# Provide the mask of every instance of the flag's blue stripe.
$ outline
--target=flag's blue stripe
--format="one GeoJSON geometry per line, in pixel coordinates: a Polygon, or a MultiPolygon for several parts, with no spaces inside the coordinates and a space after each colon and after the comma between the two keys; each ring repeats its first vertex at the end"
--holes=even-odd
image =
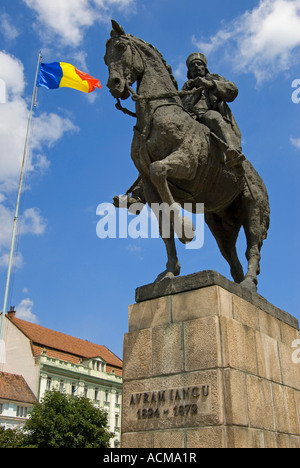
{"type": "Polygon", "coordinates": [[[54,89],[59,88],[60,82],[63,75],[63,71],[61,67],[59,62],[55,62],[51,63],[41,63],[39,73],[38,79],[37,86],[42,87],[49,89],[54,89]]]}

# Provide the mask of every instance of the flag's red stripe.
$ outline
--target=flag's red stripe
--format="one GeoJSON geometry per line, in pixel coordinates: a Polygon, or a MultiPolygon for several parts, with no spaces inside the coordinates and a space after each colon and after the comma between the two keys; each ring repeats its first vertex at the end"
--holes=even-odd
{"type": "Polygon", "coordinates": [[[92,77],[88,74],[81,71],[76,68],[75,69],[76,72],[83,81],[87,81],[89,86],[89,92],[92,92],[97,87],[101,89],[101,86],[100,81],[92,77]]]}

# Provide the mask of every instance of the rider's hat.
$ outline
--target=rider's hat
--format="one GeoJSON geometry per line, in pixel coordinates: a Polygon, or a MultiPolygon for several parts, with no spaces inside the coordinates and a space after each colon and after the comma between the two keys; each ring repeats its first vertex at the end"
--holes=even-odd
{"type": "Polygon", "coordinates": [[[193,61],[198,60],[202,61],[205,65],[207,68],[207,59],[205,55],[199,52],[197,52],[189,55],[186,62],[187,67],[189,68],[190,65],[193,61]]]}

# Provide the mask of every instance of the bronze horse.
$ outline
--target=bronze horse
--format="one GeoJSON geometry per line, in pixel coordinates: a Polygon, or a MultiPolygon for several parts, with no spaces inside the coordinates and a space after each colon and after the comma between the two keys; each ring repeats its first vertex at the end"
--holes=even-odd
{"type": "Polygon", "coordinates": [[[238,173],[235,169],[225,166],[223,158],[222,143],[217,140],[207,127],[194,120],[184,109],[172,71],[156,48],[140,39],[126,33],[118,23],[112,21],[113,28],[106,46],[105,62],[109,69],[108,88],[114,98],[125,100],[132,95],[136,109],[136,122],[131,150],[131,157],[140,175],[140,184],[143,190],[144,198],[150,207],[154,203],[164,203],[175,208],[170,221],[172,236],[162,237],[166,246],[168,260],[165,271],[158,276],[157,280],[180,275],[180,268],[175,245],[174,230],[182,242],[189,242],[193,236],[193,227],[186,217],[182,218],[177,207],[190,203],[195,213],[197,203],[203,203],[205,210],[205,220],[217,242],[222,254],[229,264],[234,281],[253,291],[257,291],[257,276],[260,271],[260,252],[269,227],[270,211],[267,190],[262,180],[248,160],[243,162],[243,173],[238,173]],[[237,238],[242,225],[245,231],[247,243],[246,257],[248,261],[248,270],[245,276],[237,255],[236,246],[237,238]],[[136,93],[130,87],[136,82],[136,93]]]}

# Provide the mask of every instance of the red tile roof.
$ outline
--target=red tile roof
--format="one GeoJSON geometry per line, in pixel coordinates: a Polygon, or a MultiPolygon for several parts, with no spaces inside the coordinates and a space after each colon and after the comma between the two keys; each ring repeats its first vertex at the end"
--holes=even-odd
{"type": "Polygon", "coordinates": [[[80,339],[43,327],[39,325],[28,322],[15,317],[14,315],[8,314],[8,318],[32,341],[33,351],[36,352],[39,350],[38,354],[40,354],[41,348],[49,348],[69,355],[69,360],[73,355],[73,362],[77,363],[78,358],[86,359],[87,358],[100,357],[110,366],[122,369],[122,361],[105,346],[92,343],[88,341],[80,339]]]}
{"type": "Polygon", "coordinates": [[[12,374],[0,371],[0,398],[3,400],[11,400],[24,403],[28,403],[33,404],[37,402],[36,398],[24,379],[21,375],[12,374]]]}
{"type": "Polygon", "coordinates": [[[80,363],[81,358],[72,354],[62,352],[62,351],[50,349],[43,346],[33,344],[32,347],[34,356],[38,356],[42,354],[42,353],[46,351],[46,355],[49,357],[60,360],[70,362],[77,365],[80,363]]]}

